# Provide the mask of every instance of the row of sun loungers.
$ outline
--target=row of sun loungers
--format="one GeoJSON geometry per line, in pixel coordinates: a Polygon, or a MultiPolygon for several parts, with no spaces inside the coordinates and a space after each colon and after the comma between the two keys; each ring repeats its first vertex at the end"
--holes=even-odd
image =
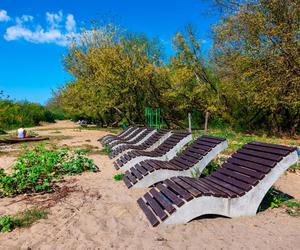
{"type": "Polygon", "coordinates": [[[213,214],[231,217],[248,216],[255,215],[264,196],[277,179],[292,165],[298,162],[296,148],[278,145],[255,142],[250,142],[237,151],[217,170],[209,176],[200,178],[191,177],[193,171],[201,173],[208,164],[213,159],[228,146],[225,138],[209,136],[201,136],[191,143],[192,139],[192,134],[185,132],[172,132],[167,130],[155,131],[145,128],[136,128],[130,127],[117,136],[107,136],[101,140],[102,144],[120,140],[119,147],[115,144],[111,156],[115,158],[114,165],[116,169],[125,171],[124,182],[128,188],[146,188],[152,186],[152,188],[136,201],[153,227],[162,224],[171,224],[186,223],[202,215],[213,214]],[[141,143],[138,143],[151,133],[153,134],[141,143]],[[188,143],[190,143],[180,154],[182,147],[188,143]]]}

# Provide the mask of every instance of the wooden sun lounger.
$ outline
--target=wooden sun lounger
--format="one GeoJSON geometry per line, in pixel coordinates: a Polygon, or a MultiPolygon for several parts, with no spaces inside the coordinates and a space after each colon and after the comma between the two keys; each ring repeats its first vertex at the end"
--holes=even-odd
{"type": "Polygon", "coordinates": [[[157,131],[146,140],[142,143],[138,145],[120,145],[119,147],[112,149],[112,151],[109,157],[112,158],[118,159],[119,158],[123,155],[129,153],[130,151],[137,150],[144,150],[149,151],[157,147],[163,142],[170,136],[171,136],[171,131],[166,129],[161,129],[157,131]]]}
{"type": "Polygon", "coordinates": [[[298,158],[296,148],[278,145],[255,142],[251,142],[244,146],[230,157],[222,166],[210,176],[204,178],[174,177],[156,185],[142,197],[138,199],[137,203],[143,211],[147,218],[154,227],[161,223],[168,224],[173,224],[186,223],[202,215],[209,214],[215,214],[230,217],[250,216],[255,215],[260,204],[266,193],[276,181],[289,167],[297,162],[298,158]]]}
{"type": "Polygon", "coordinates": [[[147,128],[134,139],[135,140],[120,142],[111,144],[112,150],[113,151],[120,147],[127,145],[140,145],[150,138],[153,135],[157,132],[157,130],[152,128],[147,128]]]}
{"type": "Polygon", "coordinates": [[[147,129],[144,127],[137,127],[139,128],[135,128],[131,133],[127,135],[123,138],[112,138],[108,141],[107,141],[103,144],[107,145],[110,145],[114,143],[129,141],[133,140],[141,133],[145,130],[147,129]]]}
{"type": "Polygon", "coordinates": [[[146,188],[154,184],[169,178],[176,176],[192,176],[192,171],[197,169],[200,174],[211,160],[212,160],[221,152],[228,147],[226,139],[217,137],[207,136],[201,136],[185,149],[180,155],[175,157],[169,161],[161,161],[152,159],[143,161],[126,171],[123,180],[128,188],[134,187],[135,188],[146,188]]]}
{"type": "Polygon", "coordinates": [[[119,134],[118,135],[114,135],[110,134],[103,137],[99,140],[102,144],[104,144],[115,138],[124,138],[134,131],[134,130],[138,128],[136,127],[130,126],[119,134]]]}
{"type": "Polygon", "coordinates": [[[140,132],[135,135],[135,136],[130,139],[126,140],[121,140],[113,141],[113,142],[108,145],[110,145],[112,149],[116,148],[120,145],[125,144],[129,144],[133,145],[140,142],[141,141],[150,133],[153,132],[155,132],[155,129],[151,128],[143,127],[145,128],[139,128],[140,132]]]}
{"type": "Polygon", "coordinates": [[[138,150],[134,150],[127,153],[123,155],[114,162],[114,165],[117,170],[121,169],[125,171],[128,170],[135,165],[143,161],[148,159],[167,160],[171,159],[176,156],[177,151],[178,151],[186,144],[192,140],[192,134],[185,132],[174,132],[170,137],[166,139],[163,143],[152,151],[138,150]]]}

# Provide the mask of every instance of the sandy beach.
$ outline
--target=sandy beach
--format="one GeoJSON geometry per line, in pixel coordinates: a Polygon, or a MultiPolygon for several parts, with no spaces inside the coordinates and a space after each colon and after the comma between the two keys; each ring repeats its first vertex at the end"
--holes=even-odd
{"type": "MultiPolygon", "coordinates": [[[[300,220],[287,214],[283,208],[269,209],[252,217],[245,217],[233,219],[219,217],[215,218],[201,218],[184,225],[160,226],[153,228],[148,222],[135,201],[144,194],[145,190],[128,190],[122,181],[117,182],[112,178],[118,172],[113,168],[112,161],[105,155],[97,153],[103,146],[96,140],[109,132],[96,130],[80,130],[74,123],[67,121],[62,121],[57,123],[31,129],[42,135],[52,136],[54,141],[59,145],[67,145],[71,147],[91,147],[95,152],[90,155],[101,171],[94,173],[87,173],[65,178],[66,182],[59,184],[63,187],[68,187],[71,191],[63,198],[49,208],[50,212],[47,219],[40,220],[28,228],[17,229],[11,232],[0,234],[0,249],[154,249],[290,249],[300,249],[300,220]]],[[[21,195],[17,197],[0,199],[0,215],[11,214],[23,210],[36,204],[43,205],[56,194],[39,195],[29,198],[21,195]]],[[[286,174],[279,179],[275,187],[299,200],[300,196],[300,172],[286,174]]],[[[7,169],[13,164],[19,146],[15,145],[5,150],[9,153],[0,155],[0,167],[7,169]]]]}

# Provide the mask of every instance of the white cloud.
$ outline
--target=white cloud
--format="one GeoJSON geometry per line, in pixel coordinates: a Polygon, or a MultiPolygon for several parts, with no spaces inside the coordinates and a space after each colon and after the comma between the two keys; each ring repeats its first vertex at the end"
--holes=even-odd
{"type": "Polygon", "coordinates": [[[16,22],[15,25],[8,27],[4,36],[4,40],[11,41],[23,39],[28,42],[37,43],[51,43],[56,44],[62,46],[67,46],[69,39],[67,38],[76,36],[76,24],[73,14],[68,14],[65,18],[61,10],[57,13],[46,12],[46,20],[47,24],[46,27],[42,27],[42,26],[33,22],[34,18],[33,16],[25,15],[16,18],[16,22]]]}
{"type": "Polygon", "coordinates": [[[0,10],[0,22],[5,22],[10,20],[10,18],[7,14],[7,11],[5,10],[0,10]]]}
{"type": "Polygon", "coordinates": [[[59,13],[54,13],[46,12],[46,19],[50,25],[51,28],[58,28],[63,19],[63,15],[62,11],[57,12],[59,13]]]}
{"type": "Polygon", "coordinates": [[[76,22],[73,15],[72,14],[68,14],[67,17],[67,18],[66,22],[65,27],[68,32],[75,32],[76,30],[76,22]]]}

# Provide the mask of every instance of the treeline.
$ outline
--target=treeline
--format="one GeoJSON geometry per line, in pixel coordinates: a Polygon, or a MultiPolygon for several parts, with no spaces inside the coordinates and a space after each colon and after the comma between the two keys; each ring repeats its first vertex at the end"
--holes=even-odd
{"type": "Polygon", "coordinates": [[[111,125],[124,118],[129,122],[144,123],[144,107],[159,107],[164,110],[166,125],[184,127],[188,111],[193,113],[197,124],[203,124],[204,113],[209,112],[211,121],[218,125],[226,125],[245,130],[264,130],[276,133],[287,132],[294,134],[299,130],[300,114],[300,82],[299,17],[300,7],[299,0],[259,0],[257,1],[220,1],[224,14],[219,23],[214,26],[213,45],[208,57],[203,56],[201,42],[194,28],[189,26],[182,32],[177,33],[173,39],[174,54],[168,58],[164,55],[162,46],[159,39],[151,39],[142,34],[132,33],[111,24],[106,26],[96,27],[83,32],[72,44],[64,61],[65,68],[75,79],[56,92],[51,101],[74,117],[93,119],[101,125],[111,125]]]}
{"type": "Polygon", "coordinates": [[[48,122],[55,122],[55,119],[61,118],[55,113],[40,105],[40,104],[28,102],[26,101],[18,102],[4,98],[0,96],[0,131],[5,130],[14,129],[23,126],[27,127],[39,125],[39,123],[43,121],[48,122]]]}

